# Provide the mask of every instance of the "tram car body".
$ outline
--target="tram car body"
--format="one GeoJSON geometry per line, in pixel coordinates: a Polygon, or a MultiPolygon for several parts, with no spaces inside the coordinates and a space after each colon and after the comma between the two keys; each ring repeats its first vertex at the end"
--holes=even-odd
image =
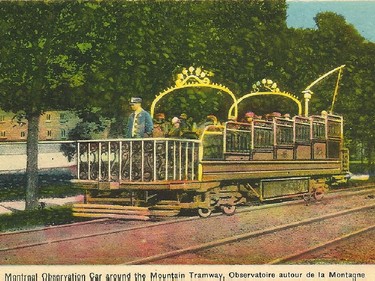
{"type": "Polygon", "coordinates": [[[237,206],[246,204],[255,200],[259,202],[294,197],[299,197],[320,199],[330,184],[335,181],[345,179],[349,171],[348,152],[343,143],[343,117],[332,114],[303,116],[299,115],[290,118],[276,117],[266,120],[256,118],[247,123],[232,121],[225,122],[220,125],[207,125],[198,139],[168,138],[118,139],[77,141],[77,178],[73,181],[85,190],[85,203],[73,205],[73,215],[84,217],[104,217],[138,219],[148,219],[152,217],[177,215],[181,210],[197,210],[200,216],[207,217],[217,208],[227,215],[233,215],[237,206]]]}

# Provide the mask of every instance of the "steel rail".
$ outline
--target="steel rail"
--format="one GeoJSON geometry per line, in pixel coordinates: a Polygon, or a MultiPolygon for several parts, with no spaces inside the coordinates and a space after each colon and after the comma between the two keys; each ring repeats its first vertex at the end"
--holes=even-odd
{"type": "MultiPolygon", "coordinates": [[[[0,252],[21,249],[25,248],[57,243],[68,241],[78,240],[83,239],[113,234],[135,230],[146,228],[155,227],[163,225],[175,224],[188,221],[201,220],[202,218],[195,216],[196,217],[191,217],[175,219],[167,221],[156,222],[149,224],[144,224],[143,221],[141,225],[130,227],[120,228],[118,229],[94,233],[83,235],[64,238],[53,240],[42,241],[33,243],[23,244],[18,245],[13,247],[0,248],[0,252]]],[[[43,228],[13,232],[0,233],[0,236],[12,235],[36,232],[41,231],[47,231],[50,229],[69,227],[73,227],[86,224],[95,223],[101,223],[105,221],[116,221],[113,219],[100,219],[92,221],[82,222],[58,226],[54,226],[43,228]]],[[[236,212],[240,213],[244,213],[251,212],[259,210],[268,209],[292,205],[305,204],[304,200],[300,200],[296,201],[290,201],[278,203],[264,205],[258,206],[253,206],[242,208],[236,212]]],[[[355,195],[370,193],[373,191],[371,190],[362,190],[355,192],[355,195]]],[[[221,213],[217,213],[206,219],[219,219],[222,215],[221,213]]],[[[340,194],[333,198],[339,198],[353,195],[353,192],[348,194],[340,194]]],[[[368,187],[374,187],[373,185],[368,187]]]]}
{"type": "Polygon", "coordinates": [[[286,224],[261,230],[253,231],[216,240],[192,246],[155,255],[143,258],[137,259],[123,264],[132,265],[144,264],[173,257],[195,252],[219,246],[261,236],[264,235],[297,227],[333,218],[338,217],[352,213],[366,210],[370,209],[375,208],[375,204],[371,204],[366,206],[358,207],[325,215],[296,222],[286,224]]]}
{"type": "MultiPolygon", "coordinates": [[[[142,221],[142,225],[131,227],[121,228],[114,230],[105,231],[96,233],[92,233],[84,235],[70,237],[59,239],[42,241],[33,243],[23,244],[12,247],[0,248],[0,252],[20,249],[38,246],[57,243],[76,240],[77,240],[113,234],[124,232],[141,229],[145,228],[156,227],[162,225],[177,223],[187,221],[201,219],[198,217],[188,217],[190,218],[178,219],[180,220],[163,221],[151,224],[145,225],[142,221]]],[[[45,231],[51,228],[45,228],[41,229],[30,231],[29,232],[45,231]]],[[[65,225],[65,227],[74,226],[76,225],[68,224],[70,225],[65,225]]],[[[5,234],[12,234],[16,234],[14,232],[4,233],[5,234]]],[[[27,233],[27,230],[21,233],[27,233]]],[[[110,221],[114,221],[113,219],[109,219],[110,221]]],[[[92,222],[98,222],[96,220],[92,222]]]]}
{"type": "MultiPolygon", "coordinates": [[[[43,231],[50,229],[69,227],[82,225],[86,224],[102,222],[107,221],[114,221],[117,219],[109,218],[102,218],[83,222],[79,222],[68,224],[51,226],[33,229],[29,229],[17,231],[13,231],[0,233],[0,236],[13,235],[15,234],[32,232],[43,231]]],[[[375,185],[370,185],[359,186],[342,189],[336,190],[332,190],[326,195],[329,196],[333,194],[334,198],[339,198],[353,195],[353,193],[343,194],[339,194],[348,191],[352,191],[359,195],[362,194],[370,193],[373,191],[366,188],[375,188],[375,185]]],[[[276,208],[282,206],[286,206],[298,204],[302,204],[305,202],[301,200],[294,201],[285,201],[278,203],[271,203],[266,205],[252,206],[248,206],[240,208],[235,212],[239,213],[248,212],[264,209],[272,208],[276,208]]],[[[199,217],[195,216],[196,217],[182,218],[171,221],[164,222],[165,224],[176,223],[191,220],[196,220],[200,219],[199,217]]],[[[214,214],[210,217],[222,216],[219,212],[218,214],[214,214]]],[[[158,223],[154,223],[154,225],[160,225],[163,221],[158,223]]]]}
{"type": "Polygon", "coordinates": [[[324,248],[328,246],[332,246],[339,243],[352,237],[354,237],[372,230],[375,229],[375,225],[371,225],[371,226],[360,229],[356,231],[351,232],[333,239],[319,244],[313,247],[300,251],[294,253],[271,261],[267,263],[271,265],[284,263],[289,261],[296,260],[300,257],[306,254],[309,254],[324,248]]]}

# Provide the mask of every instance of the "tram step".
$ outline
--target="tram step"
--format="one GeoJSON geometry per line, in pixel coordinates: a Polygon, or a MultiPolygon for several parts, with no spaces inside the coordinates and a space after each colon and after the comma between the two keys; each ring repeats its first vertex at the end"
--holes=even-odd
{"type": "Polygon", "coordinates": [[[82,212],[77,213],[73,212],[73,216],[77,217],[96,218],[111,218],[116,219],[135,220],[141,220],[145,221],[150,220],[150,217],[148,216],[135,215],[131,215],[111,214],[90,213],[80,213],[82,212]]]}
{"type": "Polygon", "coordinates": [[[150,210],[152,216],[161,217],[168,217],[175,216],[179,214],[179,210],[150,210]]]}
{"type": "Polygon", "coordinates": [[[130,203],[131,201],[131,199],[129,198],[102,198],[98,197],[94,198],[90,197],[92,198],[88,198],[87,201],[89,203],[123,203],[130,203]]]}
{"type": "Polygon", "coordinates": [[[148,210],[148,207],[127,206],[105,204],[73,204],[73,208],[86,208],[105,209],[109,209],[126,210],[148,210]]]}
{"type": "Polygon", "coordinates": [[[179,205],[180,202],[176,200],[160,200],[159,202],[158,200],[158,205],[179,205]]]}
{"type": "Polygon", "coordinates": [[[160,200],[156,205],[152,207],[152,209],[161,210],[180,210],[181,208],[180,202],[175,200],[160,200]]]}
{"type": "MultiPolygon", "coordinates": [[[[154,217],[159,217],[174,216],[179,213],[179,209],[163,209],[149,210],[149,208],[145,207],[126,206],[102,204],[74,204],[72,208],[73,216],[80,217],[103,218],[125,219],[130,220],[149,220],[151,216],[154,217]]],[[[168,207],[167,205],[163,207],[168,207]]]]}
{"type": "Polygon", "coordinates": [[[150,215],[150,213],[147,209],[146,211],[142,210],[128,210],[108,209],[104,209],[86,208],[72,208],[73,212],[78,213],[82,212],[83,213],[88,213],[115,214],[136,215],[146,215],[144,216],[150,215]]]}
{"type": "Polygon", "coordinates": [[[180,210],[181,208],[181,206],[177,205],[158,205],[160,204],[153,206],[152,209],[159,210],[180,210]]]}

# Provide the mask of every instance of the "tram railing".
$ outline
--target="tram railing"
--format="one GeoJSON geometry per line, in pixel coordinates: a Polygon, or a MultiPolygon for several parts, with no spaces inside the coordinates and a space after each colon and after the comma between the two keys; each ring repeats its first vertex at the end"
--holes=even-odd
{"type": "Polygon", "coordinates": [[[341,142],[343,138],[343,120],[341,116],[332,115],[322,116],[314,116],[306,117],[297,116],[292,119],[282,118],[277,117],[270,120],[264,120],[256,119],[249,123],[229,122],[225,123],[224,138],[224,153],[239,153],[248,154],[255,150],[271,150],[277,147],[294,147],[297,145],[312,145],[316,143],[328,144],[328,158],[339,158],[339,154],[341,147],[341,142]]]}
{"type": "Polygon", "coordinates": [[[195,140],[152,138],[146,139],[124,139],[102,140],[85,140],[77,142],[77,164],[78,180],[85,180],[115,182],[135,182],[195,180],[198,180],[199,149],[201,141],[195,140]]]}

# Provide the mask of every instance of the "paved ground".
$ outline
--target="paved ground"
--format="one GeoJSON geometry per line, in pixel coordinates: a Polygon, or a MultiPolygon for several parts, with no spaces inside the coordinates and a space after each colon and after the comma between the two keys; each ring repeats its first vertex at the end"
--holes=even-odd
{"type": "MultiPolygon", "coordinates": [[[[80,224],[66,225],[63,229],[59,227],[44,228],[39,231],[22,232],[1,236],[0,243],[0,265],[85,265],[94,264],[109,265],[122,264],[154,255],[159,255],[174,251],[218,242],[233,236],[241,237],[247,233],[260,231],[345,210],[356,207],[367,206],[374,204],[375,189],[371,189],[366,193],[348,191],[347,196],[332,194],[328,194],[319,204],[314,201],[307,206],[302,199],[289,204],[271,204],[259,207],[245,207],[233,216],[216,215],[206,219],[193,219],[155,223],[156,222],[136,222],[112,220],[80,224]]],[[[185,264],[231,264],[235,265],[262,264],[283,256],[316,246],[333,238],[337,237],[373,224],[375,220],[375,209],[371,208],[365,212],[348,214],[344,217],[338,217],[322,222],[305,225],[300,228],[287,229],[247,239],[238,239],[232,243],[203,248],[198,251],[192,251],[183,255],[171,256],[162,260],[149,261],[150,264],[178,265],[185,264]]],[[[352,264],[374,264],[375,258],[374,231],[367,236],[360,236],[361,242],[356,239],[350,240],[350,253],[346,243],[340,247],[340,253],[336,248],[326,249],[328,253],[321,253],[311,258],[304,258],[304,264],[329,264],[333,263],[352,264]]]]}
{"type": "MultiPolygon", "coordinates": [[[[60,198],[43,198],[38,201],[40,202],[44,202],[48,208],[49,205],[50,206],[59,206],[76,203],[79,203],[83,202],[83,196],[81,195],[77,195],[79,196],[60,198]]],[[[0,214],[4,214],[11,213],[16,210],[24,210],[25,208],[25,202],[23,201],[7,201],[3,202],[0,202],[0,214]]]]}

